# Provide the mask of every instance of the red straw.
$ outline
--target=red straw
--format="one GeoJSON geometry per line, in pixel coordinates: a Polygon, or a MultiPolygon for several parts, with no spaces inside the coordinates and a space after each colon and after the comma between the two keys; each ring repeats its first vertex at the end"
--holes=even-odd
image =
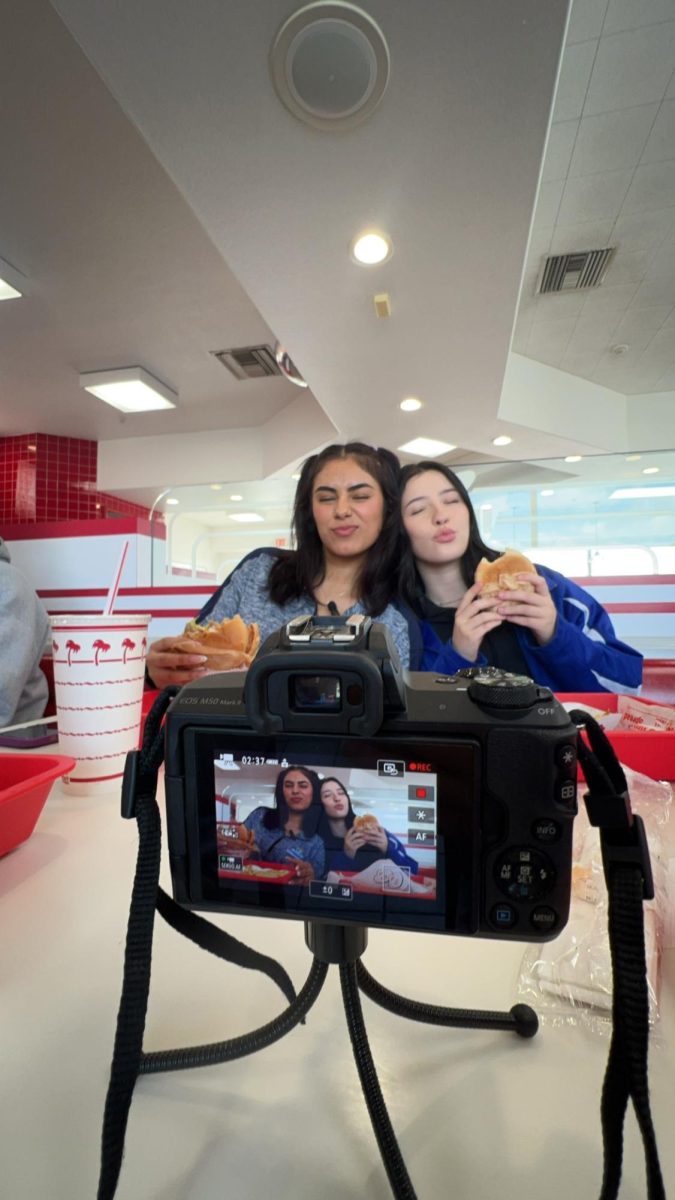
{"type": "Polygon", "coordinates": [[[108,615],[112,614],[120,584],[127,553],[129,548],[129,541],[127,540],[123,545],[117,569],[107,596],[105,605],[103,611],[103,615],[108,615]]]}

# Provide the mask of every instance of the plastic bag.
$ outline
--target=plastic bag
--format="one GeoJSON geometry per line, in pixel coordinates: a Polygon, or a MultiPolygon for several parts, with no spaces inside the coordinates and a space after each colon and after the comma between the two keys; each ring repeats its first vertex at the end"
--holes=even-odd
{"type": "MultiPolygon", "coordinates": [[[[518,988],[520,998],[534,1006],[544,1023],[582,1025],[600,1034],[611,1034],[612,977],[607,918],[608,900],[602,864],[599,831],[589,823],[583,798],[587,786],[582,781],[578,786],[579,812],[574,828],[571,908],[568,924],[557,939],[543,945],[529,946],[524,954],[518,988]]],[[[650,1024],[654,1026],[658,1017],[659,963],[663,943],[668,901],[668,861],[665,839],[673,795],[670,783],[656,782],[624,765],[633,811],[642,817],[646,830],[654,881],[655,899],[644,904],[646,958],[648,983],[650,1024]]]]}

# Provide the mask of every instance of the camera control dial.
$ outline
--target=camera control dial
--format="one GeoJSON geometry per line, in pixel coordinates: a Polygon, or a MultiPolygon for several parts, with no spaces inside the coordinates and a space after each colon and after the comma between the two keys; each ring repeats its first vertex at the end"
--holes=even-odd
{"type": "Polygon", "coordinates": [[[473,676],[468,688],[469,697],[477,704],[501,709],[531,707],[542,697],[542,690],[528,677],[493,668],[485,668],[477,671],[473,676]]]}

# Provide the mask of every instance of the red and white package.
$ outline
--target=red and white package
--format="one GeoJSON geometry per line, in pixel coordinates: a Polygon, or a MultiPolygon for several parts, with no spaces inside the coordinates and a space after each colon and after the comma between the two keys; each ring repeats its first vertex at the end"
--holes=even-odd
{"type": "Polygon", "coordinates": [[[654,731],[675,732],[675,707],[646,703],[636,698],[620,695],[617,700],[617,711],[619,715],[619,719],[614,728],[619,729],[638,731],[654,731]]]}

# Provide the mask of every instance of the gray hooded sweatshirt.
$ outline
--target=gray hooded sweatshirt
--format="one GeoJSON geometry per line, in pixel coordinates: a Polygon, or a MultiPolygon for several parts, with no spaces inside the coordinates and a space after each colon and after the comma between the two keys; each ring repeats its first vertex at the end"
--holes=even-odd
{"type": "Polygon", "coordinates": [[[9,552],[4,541],[0,537],[0,728],[38,718],[43,715],[48,697],[48,683],[38,664],[45,650],[49,632],[49,621],[45,610],[25,576],[11,564],[9,552]]]}

